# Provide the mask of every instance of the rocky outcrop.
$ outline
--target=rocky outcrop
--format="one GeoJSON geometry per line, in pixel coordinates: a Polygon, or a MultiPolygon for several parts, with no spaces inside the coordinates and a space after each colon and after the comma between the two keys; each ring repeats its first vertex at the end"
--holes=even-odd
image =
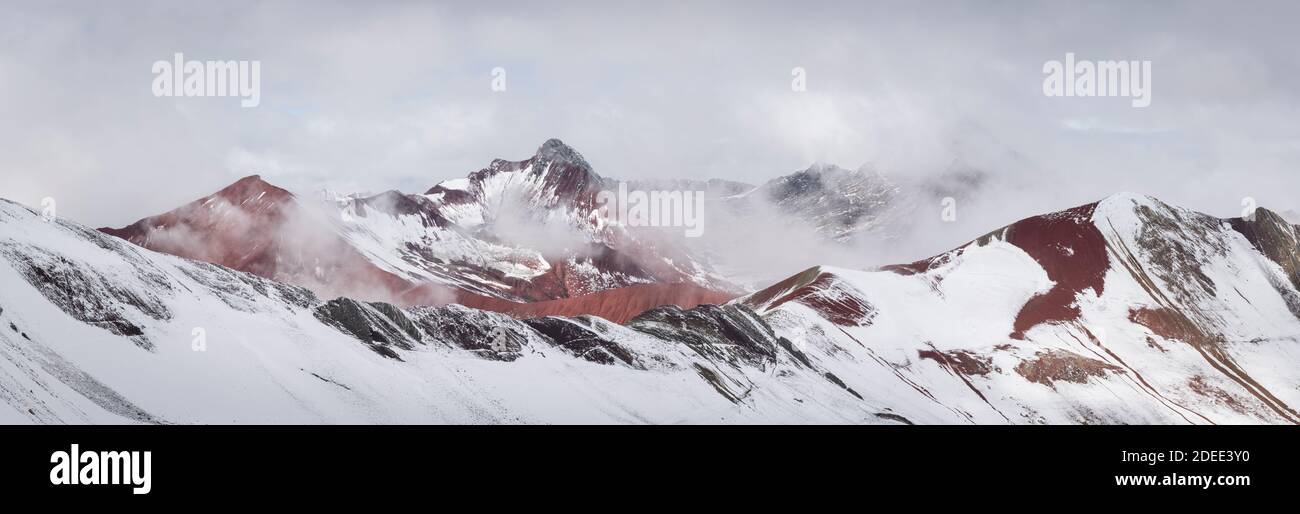
{"type": "Polygon", "coordinates": [[[1234,230],[1242,234],[1261,253],[1280,266],[1286,273],[1291,285],[1300,289],[1300,240],[1297,236],[1298,229],[1279,215],[1266,209],[1258,208],[1251,217],[1233,218],[1228,220],[1234,230]]]}
{"type": "Polygon", "coordinates": [[[470,307],[508,314],[517,318],[525,318],[551,316],[562,316],[571,317],[585,315],[595,316],[617,323],[624,323],[639,314],[654,307],[670,305],[688,309],[704,304],[721,304],[735,298],[735,294],[715,291],[685,283],[675,284],[641,284],[606,290],[575,297],[528,303],[510,302],[498,299],[473,295],[458,295],[457,303],[470,307]]]}
{"type": "Polygon", "coordinates": [[[141,348],[152,349],[154,345],[143,332],[142,325],[150,321],[167,321],[173,315],[164,300],[171,292],[171,282],[156,270],[144,266],[133,269],[135,277],[148,285],[140,288],[124,285],[132,283],[110,275],[41,248],[0,240],[0,252],[21,275],[48,300],[74,319],[132,339],[141,348]]]}
{"type": "Polygon", "coordinates": [[[373,303],[361,302],[345,298],[340,298],[326,303],[315,309],[316,318],[355,337],[381,355],[400,360],[393,347],[410,350],[423,339],[420,331],[404,312],[390,304],[377,302],[373,303]]]}
{"type": "Polygon", "coordinates": [[[627,324],[629,328],[664,340],[683,344],[712,361],[763,369],[774,362],[780,346],[778,338],[767,324],[753,311],[741,305],[703,305],[693,309],[685,310],[675,306],[666,306],[654,308],[635,317],[627,324]]]}

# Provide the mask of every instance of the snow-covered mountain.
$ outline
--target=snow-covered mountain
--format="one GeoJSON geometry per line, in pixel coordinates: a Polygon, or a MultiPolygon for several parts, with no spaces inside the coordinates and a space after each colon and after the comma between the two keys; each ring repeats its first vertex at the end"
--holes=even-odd
{"type": "Polygon", "coordinates": [[[441,305],[453,302],[507,313],[587,313],[615,319],[638,312],[625,307],[580,311],[609,303],[584,296],[604,292],[603,298],[638,296],[610,291],[658,285],[656,298],[691,308],[697,296],[720,302],[780,278],[788,270],[808,266],[807,255],[820,255],[840,264],[867,265],[858,255],[862,247],[877,246],[909,228],[918,203],[932,199],[911,182],[904,188],[880,173],[818,164],[757,186],[732,181],[695,179],[622,181],[598,176],[579,152],[554,139],[545,142],[532,157],[519,161],[496,160],[463,178],[441,182],[420,195],[391,191],[375,195],[299,196],[252,176],[168,213],[149,217],[126,227],[100,229],[151,250],[210,262],[311,289],[323,296],[342,296],[407,305],[441,305]],[[705,196],[703,238],[684,237],[680,231],[615,223],[600,207],[599,193],[620,190],[689,192],[705,196]],[[776,248],[800,249],[798,256],[776,248]]]}
{"type": "MultiPolygon", "coordinates": [[[[393,248],[405,248],[400,259],[414,268],[406,271],[419,278],[438,280],[442,276],[471,277],[458,285],[484,295],[518,301],[537,301],[572,297],[638,284],[663,283],[686,283],[721,291],[732,291],[736,288],[723,277],[693,259],[675,239],[657,237],[659,232],[614,224],[599,212],[598,192],[617,189],[618,181],[598,176],[580,153],[555,139],[545,142],[533,157],[520,161],[495,160],[487,167],[464,178],[442,182],[419,196],[454,227],[455,236],[414,226],[405,231],[388,230],[393,220],[361,216],[349,233],[378,260],[393,248]],[[455,273],[439,274],[445,262],[460,266],[455,273]],[[465,242],[464,248],[446,243],[452,239],[465,242]]],[[[409,220],[399,219],[397,224],[410,224],[409,220]]]]}
{"type": "Polygon", "coordinates": [[[1094,204],[1022,220],[950,252],[915,263],[869,271],[815,268],[736,302],[755,308],[776,331],[822,362],[856,390],[867,391],[916,423],[1300,423],[1300,372],[1294,364],[1300,355],[1300,305],[1297,228],[1262,208],[1253,218],[1224,220],[1167,205],[1149,197],[1121,193],[1094,204]]]}
{"type": "Polygon", "coordinates": [[[947,198],[965,201],[979,194],[985,182],[985,174],[975,169],[956,167],[923,176],[893,176],[866,166],[853,170],[826,163],[815,163],[808,168],[778,177],[744,192],[721,198],[720,209],[747,218],[767,211],[776,215],[770,221],[791,223],[831,241],[850,244],[867,242],[878,243],[895,239],[902,233],[915,228],[915,219],[921,210],[937,212],[942,199],[947,198]]]}
{"type": "Polygon", "coordinates": [[[799,421],[847,422],[880,421],[874,408],[832,375],[801,358],[756,315],[744,306],[657,307],[622,325],[594,317],[522,319],[455,305],[406,309],[343,298],[324,301],[309,290],[203,262],[161,254],[64,220],[46,222],[30,208],[0,199],[0,411],[0,422],[77,423],[421,423],[639,423],[799,421]]]}
{"type": "Polygon", "coordinates": [[[1090,423],[1293,423],[1299,421],[1300,373],[1295,365],[1300,329],[1300,230],[1264,209],[1250,219],[1219,219],[1164,204],[1149,197],[1121,193],[1094,204],[1022,220],[950,252],[915,263],[872,270],[816,267],[722,306],[656,307],[620,324],[589,316],[516,319],[459,305],[404,308],[343,298],[325,301],[308,290],[218,266],[153,252],[66,221],[47,222],[29,208],[0,201],[0,388],[5,421],[66,422],[573,422],[1090,423]]]}
{"type": "Polygon", "coordinates": [[[830,240],[843,242],[865,232],[882,230],[897,223],[892,217],[898,210],[897,200],[901,193],[899,186],[884,176],[867,169],[849,170],[833,165],[817,163],[806,169],[774,179],[744,194],[727,198],[731,209],[747,214],[758,208],[755,203],[774,209],[787,219],[803,222],[818,234],[830,240]]]}
{"type": "Polygon", "coordinates": [[[706,205],[711,231],[704,237],[687,242],[695,258],[751,292],[784,277],[789,270],[829,264],[860,269],[935,252],[985,229],[986,225],[965,226],[940,218],[946,201],[961,202],[964,209],[970,200],[980,197],[984,184],[982,173],[961,167],[921,176],[891,175],[867,166],[854,170],[828,164],[814,164],[807,168],[784,175],[739,193],[717,197],[706,205]],[[943,245],[921,244],[915,239],[946,241],[943,245]]]}
{"type": "MultiPolygon", "coordinates": [[[[497,160],[466,178],[442,182],[421,195],[391,191],[367,197],[302,198],[253,176],[173,211],[144,219],[121,229],[105,228],[100,230],[149,249],[210,262],[311,289],[323,295],[386,301],[404,305],[440,305],[453,302],[511,312],[522,309],[537,313],[537,307],[522,307],[523,303],[548,301],[564,313],[579,305],[600,305],[590,300],[566,303],[561,300],[637,285],[679,283],[679,287],[658,290],[660,298],[689,308],[705,288],[708,299],[731,298],[742,291],[690,255],[682,245],[656,232],[612,224],[597,212],[596,193],[616,187],[617,182],[599,177],[579,153],[557,140],[549,140],[533,156],[522,161],[497,160]]],[[[734,188],[728,182],[715,187],[734,188]]],[[[610,317],[610,312],[592,311],[610,317]]]]}

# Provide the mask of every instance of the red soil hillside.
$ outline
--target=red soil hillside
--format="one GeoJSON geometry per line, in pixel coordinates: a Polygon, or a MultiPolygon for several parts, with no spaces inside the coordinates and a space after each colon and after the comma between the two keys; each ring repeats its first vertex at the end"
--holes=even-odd
{"type": "Polygon", "coordinates": [[[292,193],[268,183],[255,175],[242,179],[215,193],[163,214],[145,218],[120,229],[102,228],[98,230],[151,250],[220,265],[264,277],[306,287],[323,296],[348,296],[359,299],[388,301],[412,287],[408,282],[377,267],[324,224],[301,209],[292,193]]]}

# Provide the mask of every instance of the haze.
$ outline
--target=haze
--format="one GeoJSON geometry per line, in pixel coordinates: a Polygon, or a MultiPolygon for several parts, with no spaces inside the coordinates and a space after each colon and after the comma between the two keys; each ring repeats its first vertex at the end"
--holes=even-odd
{"type": "Polygon", "coordinates": [[[1151,194],[1168,202],[1223,216],[1238,216],[1245,196],[1278,211],[1295,210],[1300,158],[1300,73],[1295,65],[1297,6],[1288,2],[1141,2],[1030,5],[1024,2],[687,3],[616,7],[603,2],[517,2],[484,6],[341,2],[176,4],[172,2],[3,2],[0,35],[0,195],[34,206],[45,196],[56,198],[61,214],[91,226],[117,226],[179,206],[253,172],[294,192],[422,191],[444,179],[462,177],[498,158],[525,159],[547,138],[558,137],[583,153],[601,175],[620,178],[721,178],[757,183],[824,161],[906,178],[972,167],[995,177],[981,201],[959,207],[963,231],[937,231],[922,248],[945,248],[1027,215],[1066,208],[1124,190],[1151,194]],[[1150,107],[1135,109],[1127,98],[1051,98],[1042,94],[1043,64],[1069,52],[1082,59],[1151,60],[1153,77],[1150,107]],[[199,60],[260,60],[261,105],[241,109],[238,99],[154,97],[150,66],[179,52],[199,60]],[[792,68],[807,71],[807,92],[791,91],[792,68]],[[506,70],[506,91],[490,88],[495,67],[506,70]]]}

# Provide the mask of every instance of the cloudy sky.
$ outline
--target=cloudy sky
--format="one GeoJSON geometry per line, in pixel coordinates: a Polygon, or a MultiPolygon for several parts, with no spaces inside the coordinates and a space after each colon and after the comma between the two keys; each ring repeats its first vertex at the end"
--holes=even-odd
{"type": "Polygon", "coordinates": [[[254,172],[293,191],[422,191],[440,180],[463,176],[496,158],[525,159],[547,138],[558,137],[581,151],[602,175],[625,178],[716,177],[758,182],[824,161],[852,168],[865,165],[903,177],[968,166],[1023,184],[978,213],[994,223],[1082,203],[1119,191],[1137,191],[1218,215],[1238,215],[1243,196],[1279,210],[1300,209],[1300,84],[1294,2],[1146,2],[1084,3],[1000,1],[942,2],[643,2],[643,7],[610,7],[608,2],[518,2],[471,8],[468,2],[267,2],[5,2],[0,30],[0,196],[35,205],[48,196],[57,199],[61,214],[93,226],[119,225],[178,206],[254,172]],[[197,60],[256,60],[261,62],[261,104],[243,109],[235,98],[157,98],[151,92],[152,64],[178,52],[197,60]],[[1071,52],[1080,59],[1152,61],[1151,106],[1137,110],[1127,98],[1062,98],[1043,95],[1043,64],[1071,52]],[[806,69],[808,91],[791,91],[794,67],[806,69]],[[492,91],[492,69],[505,69],[506,91],[492,91]]]}

